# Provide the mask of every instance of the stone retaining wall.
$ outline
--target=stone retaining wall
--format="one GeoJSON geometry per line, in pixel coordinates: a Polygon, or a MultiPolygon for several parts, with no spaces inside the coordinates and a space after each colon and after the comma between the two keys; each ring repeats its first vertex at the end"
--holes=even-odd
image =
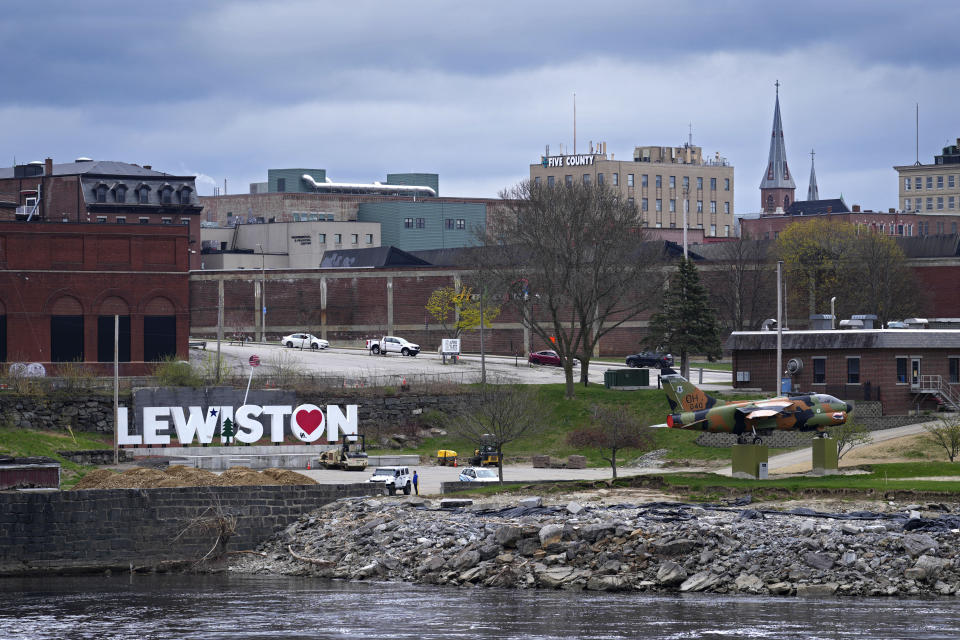
{"type": "MultiPolygon", "coordinates": [[[[0,395],[0,413],[12,427],[39,430],[62,430],[69,426],[72,430],[113,433],[113,402],[112,395],[100,395],[81,392],[77,394],[67,395],[14,396],[0,395]]],[[[121,406],[130,400],[121,397],[121,406]]]]}
{"type": "Polygon", "coordinates": [[[107,568],[152,567],[167,562],[198,560],[214,548],[220,531],[218,520],[220,516],[235,518],[235,531],[229,538],[223,551],[249,550],[306,512],[343,497],[377,494],[381,488],[365,483],[345,485],[262,486],[141,489],[86,490],[62,492],[0,492],[0,575],[73,571],[99,571],[107,568]]]}
{"type": "MultiPolygon", "coordinates": [[[[112,465],[114,460],[114,451],[111,449],[107,450],[89,450],[67,451],[57,451],[58,454],[71,461],[83,465],[112,465]]],[[[125,462],[128,457],[126,450],[118,449],[118,461],[125,462]]]]}

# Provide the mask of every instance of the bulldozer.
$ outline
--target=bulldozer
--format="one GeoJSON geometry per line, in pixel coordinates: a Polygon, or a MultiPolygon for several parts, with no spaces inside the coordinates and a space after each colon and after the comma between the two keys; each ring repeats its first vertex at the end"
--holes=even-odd
{"type": "Polygon", "coordinates": [[[317,461],[319,466],[326,469],[336,469],[354,471],[362,471],[366,469],[368,464],[368,456],[365,450],[365,435],[358,435],[351,442],[345,439],[341,446],[321,453],[317,461]]]}
{"type": "Polygon", "coordinates": [[[500,453],[496,445],[496,440],[494,434],[482,434],[480,448],[474,450],[474,455],[468,460],[472,466],[495,466],[499,464],[500,460],[500,453]]]}

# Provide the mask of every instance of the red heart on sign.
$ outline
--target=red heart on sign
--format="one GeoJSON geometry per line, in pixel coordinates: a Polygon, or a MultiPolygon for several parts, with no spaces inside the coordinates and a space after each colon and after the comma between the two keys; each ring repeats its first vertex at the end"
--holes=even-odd
{"type": "Polygon", "coordinates": [[[301,411],[296,414],[296,420],[298,425],[302,428],[304,432],[310,435],[321,425],[324,419],[322,412],[319,410],[314,410],[310,411],[301,411]]]}

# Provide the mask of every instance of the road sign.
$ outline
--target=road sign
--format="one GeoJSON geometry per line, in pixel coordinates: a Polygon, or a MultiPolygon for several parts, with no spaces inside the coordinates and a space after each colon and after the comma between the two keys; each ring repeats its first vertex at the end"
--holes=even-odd
{"type": "Polygon", "coordinates": [[[260,360],[259,356],[255,355],[251,355],[249,359],[249,363],[251,367],[256,367],[260,365],[260,360]]]}
{"type": "Polygon", "coordinates": [[[455,354],[459,355],[460,351],[460,339],[442,339],[441,352],[445,355],[455,354]]]}

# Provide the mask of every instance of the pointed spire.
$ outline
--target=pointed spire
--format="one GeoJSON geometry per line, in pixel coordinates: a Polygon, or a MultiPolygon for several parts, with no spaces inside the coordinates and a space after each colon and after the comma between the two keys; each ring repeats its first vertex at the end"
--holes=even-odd
{"type": "Polygon", "coordinates": [[[811,169],[807,197],[807,201],[819,200],[819,196],[814,165],[814,159],[815,151],[812,149],[810,153],[811,157],[811,169]]]}
{"type": "Polygon", "coordinates": [[[761,182],[760,189],[796,189],[789,171],[785,149],[784,137],[781,119],[779,100],[779,80],[776,84],[776,99],[771,141],[767,169],[761,182]]]}

